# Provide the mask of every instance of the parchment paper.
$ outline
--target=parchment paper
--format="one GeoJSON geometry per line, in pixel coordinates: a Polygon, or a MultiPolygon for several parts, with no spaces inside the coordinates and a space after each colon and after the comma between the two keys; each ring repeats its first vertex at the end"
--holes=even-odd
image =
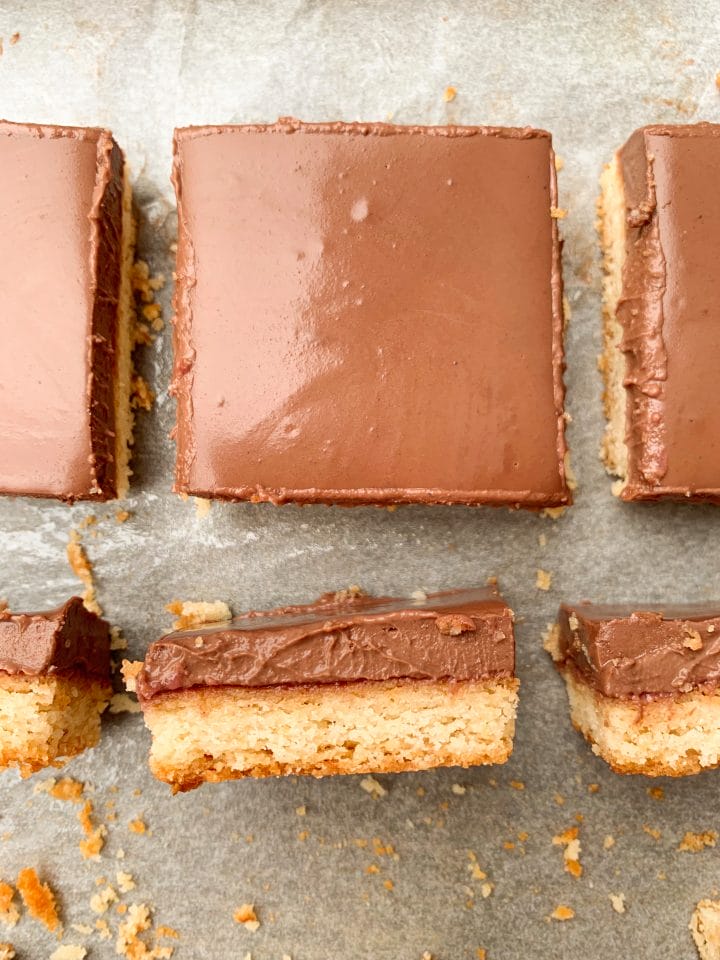
{"type": "MultiPolygon", "coordinates": [[[[139,716],[120,715],[105,722],[102,746],[69,765],[69,774],[94,786],[95,817],[109,828],[100,862],[82,861],[77,808],[39,793],[12,773],[0,776],[0,878],[13,879],[22,866],[33,865],[58,893],[70,943],[86,944],[91,958],[113,958],[116,943],[71,930],[70,923],[95,924],[88,902],[101,875],[114,884],[117,868],[133,873],[138,886],[122,900],[153,904],[157,921],[177,928],[179,960],[214,958],[419,960],[425,950],[438,960],[523,957],[694,957],[687,925],[694,904],[718,886],[718,851],[677,852],[685,831],[720,830],[717,773],[662,784],[664,800],[648,795],[649,780],[614,776],[570,728],[564,692],[539,639],[560,599],[695,600],[720,597],[720,509],[682,505],[625,506],[615,501],[597,455],[602,423],[596,356],[600,348],[600,276],[594,227],[597,180],[602,164],[633,129],[646,122],[720,121],[718,4],[660,0],[655,4],[516,2],[239,2],[199,0],[0,2],[0,114],[9,119],[110,126],[130,158],[143,220],[139,252],[170,280],[175,223],[169,179],[172,128],[186,123],[268,121],[287,114],[310,120],[393,120],[410,123],[531,124],[549,128],[565,164],[560,180],[567,292],[573,315],[567,336],[569,437],[580,485],[575,507],[558,522],[522,513],[464,508],[337,509],[215,504],[206,519],[171,493],[173,403],[166,393],[171,360],[167,327],[140,362],[158,397],[152,414],[140,416],[129,521],[118,525],[112,507],[17,500],[0,501],[0,591],[18,610],[58,603],[79,587],[64,558],[69,531],[92,513],[99,522],[83,534],[105,613],[124,630],[134,658],[171,623],[163,607],[171,598],[227,599],[236,610],[311,599],[322,591],[357,583],[372,591],[397,594],[475,584],[494,573],[518,615],[518,670],[523,684],[515,754],[504,768],[379,777],[386,794],[375,800],[355,777],[316,781],[292,779],[208,786],[176,799],[146,771],[148,738],[139,716]],[[573,825],[580,826],[582,878],[571,877],[551,837],[573,825]],[[233,909],[253,902],[262,925],[254,934],[232,921],[233,909]],[[574,908],[576,918],[563,924],[545,919],[560,902],[574,908]],[[535,589],[537,568],[553,572],[550,592],[535,589]],[[142,815],[152,835],[131,833],[127,821],[142,815]],[[615,913],[608,895],[625,893],[627,912],[615,913]],[[473,877],[471,852],[489,880],[473,877]],[[451,103],[442,98],[448,84],[458,89],[451,103]],[[483,899],[482,882],[495,886],[483,899]]],[[[48,957],[58,941],[28,918],[6,934],[23,958],[48,957]]],[[[168,318],[170,282],[160,296],[168,318]]]]}

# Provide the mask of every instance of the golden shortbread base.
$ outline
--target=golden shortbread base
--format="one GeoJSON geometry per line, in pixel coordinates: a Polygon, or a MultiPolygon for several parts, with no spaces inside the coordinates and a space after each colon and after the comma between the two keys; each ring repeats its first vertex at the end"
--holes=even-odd
{"type": "MultiPolygon", "coordinates": [[[[623,332],[615,311],[622,292],[622,274],[625,257],[626,228],[625,223],[625,198],[622,178],[617,156],[605,168],[600,180],[602,193],[598,206],[600,215],[599,226],[604,265],[603,308],[604,351],[600,358],[600,367],[603,374],[605,387],[603,399],[607,424],[601,448],[601,455],[609,472],[621,478],[624,484],[628,470],[628,452],[626,442],[627,395],[624,384],[626,360],[620,348],[623,332]]],[[[619,494],[622,483],[613,491],[619,494]]]]}
{"type": "Polygon", "coordinates": [[[155,775],[172,786],[174,792],[188,790],[208,781],[293,774],[317,776],[421,770],[435,767],[505,763],[512,750],[519,683],[515,678],[496,681],[435,682],[431,681],[362,681],[339,685],[256,688],[200,688],[157,696],[144,706],[145,721],[153,736],[149,765],[155,775]]]}
{"type": "Polygon", "coordinates": [[[79,676],[46,676],[36,677],[18,676],[0,673],[0,770],[12,766],[18,767],[23,778],[47,766],[61,766],[66,760],[97,744],[100,737],[100,716],[107,705],[112,691],[109,684],[79,676]]]}
{"type": "Polygon", "coordinates": [[[560,669],[566,683],[573,725],[590,743],[594,753],[606,761],[616,772],[660,776],[685,776],[720,766],[720,692],[705,693],[698,690],[650,701],[636,701],[606,697],[581,678],[572,665],[564,665],[560,669]]]}

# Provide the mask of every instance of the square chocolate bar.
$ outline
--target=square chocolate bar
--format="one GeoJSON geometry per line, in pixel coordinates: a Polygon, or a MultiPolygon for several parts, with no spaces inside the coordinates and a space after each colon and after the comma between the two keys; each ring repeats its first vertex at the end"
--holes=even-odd
{"type": "Polygon", "coordinates": [[[284,119],[273,125],[202,127],[176,130],[174,172],[179,211],[174,388],[178,401],[176,491],[211,498],[299,503],[386,504],[409,502],[555,507],[570,503],[565,470],[562,289],[554,159],[550,135],[541,130],[474,127],[406,127],[381,124],[307,124],[284,119]]]}

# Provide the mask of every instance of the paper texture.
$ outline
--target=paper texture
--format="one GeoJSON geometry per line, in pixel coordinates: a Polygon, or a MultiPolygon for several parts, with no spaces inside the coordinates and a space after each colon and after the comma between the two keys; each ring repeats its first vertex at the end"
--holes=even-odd
{"type": "MultiPolygon", "coordinates": [[[[120,914],[107,912],[112,939],[71,930],[71,924],[96,924],[89,902],[102,876],[117,889],[116,870],[133,873],[138,887],[121,899],[154,904],[157,921],[178,929],[177,958],[252,958],[418,960],[426,951],[438,960],[626,956],[690,958],[695,954],[687,927],[694,904],[718,885],[717,851],[677,852],[684,832],[720,829],[715,774],[662,784],[664,800],[648,795],[649,780],[614,776],[570,728],[564,691],[540,643],[560,599],[695,600],[720,597],[720,509],[679,505],[626,506],[615,501],[598,455],[602,424],[597,356],[600,349],[600,274],[594,226],[598,175],[614,148],[641,123],[720,120],[720,22],[712,2],[639,4],[416,2],[299,2],[8,2],[0,2],[0,114],[9,119],[109,126],[128,155],[143,217],[139,253],[171,281],[175,222],[169,177],[173,126],[194,123],[274,120],[281,114],[305,119],[532,125],[549,128],[564,165],[560,178],[566,290],[572,314],[567,337],[569,440],[579,485],[576,505],[560,521],[490,509],[405,507],[397,510],[214,505],[205,519],[171,493],[174,403],[166,394],[171,362],[168,325],[140,362],[158,398],[151,415],[140,415],[129,520],[117,524],[115,507],[5,499],[0,502],[0,591],[17,610],[58,603],[79,588],[64,558],[69,532],[91,514],[99,519],[82,532],[102,607],[128,638],[132,658],[171,624],[162,607],[173,598],[229,601],[236,610],[311,599],[323,591],[357,583],[374,592],[397,594],[475,584],[494,574],[516,612],[521,704],[514,757],[506,767],[378,778],[387,792],[377,800],[354,778],[225,784],[174,798],[146,770],[148,737],[138,715],[109,717],[101,747],[70,765],[67,773],[94,786],[95,818],[109,829],[100,862],[82,861],[77,807],[33,792],[35,782],[0,776],[0,879],[12,880],[22,866],[33,865],[59,894],[68,943],[85,944],[92,959],[113,957],[120,914]],[[578,825],[583,876],[570,876],[552,836],[578,825]],[[234,909],[252,902],[262,925],[254,933],[232,921],[234,909]],[[565,923],[545,920],[559,903],[573,907],[575,918],[565,923]],[[535,589],[537,569],[553,573],[549,592],[535,589]],[[131,832],[128,822],[142,816],[152,835],[131,832]],[[609,896],[625,893],[627,913],[616,913],[609,896]],[[458,93],[449,103],[442,96],[450,84],[458,93]]],[[[48,957],[58,942],[29,918],[1,935],[27,958],[48,957]]],[[[159,295],[168,320],[172,283],[159,295]]]]}

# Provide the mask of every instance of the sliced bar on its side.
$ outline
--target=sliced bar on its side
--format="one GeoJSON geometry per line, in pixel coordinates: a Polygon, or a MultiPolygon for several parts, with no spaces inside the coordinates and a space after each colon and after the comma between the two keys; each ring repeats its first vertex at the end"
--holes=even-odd
{"type": "Polygon", "coordinates": [[[135,236],[130,183],[122,152],[107,130],[0,122],[0,427],[0,493],[77,500],[107,500],[126,495],[133,419],[130,402],[134,325],[131,280],[135,236]]]}
{"type": "Polygon", "coordinates": [[[327,594],[314,604],[248,614],[220,624],[169,634],[151,645],[135,683],[152,739],[150,762],[154,774],[178,790],[189,790],[205,781],[290,774],[323,775],[417,770],[440,766],[504,763],[512,751],[518,682],[514,675],[513,613],[492,588],[440,593],[420,600],[373,598],[357,593],[327,594]]]}
{"type": "Polygon", "coordinates": [[[621,478],[613,489],[624,500],[682,499],[720,503],[720,409],[713,389],[720,356],[720,124],[644,126],[633,134],[606,168],[601,178],[600,225],[605,264],[604,313],[605,350],[601,362],[605,379],[605,409],[608,423],[601,453],[609,471],[621,478]]]}
{"type": "Polygon", "coordinates": [[[87,610],[79,597],[73,597],[54,611],[27,613],[12,613],[6,609],[0,610],[0,769],[15,765],[24,777],[46,766],[60,766],[68,759],[97,744],[100,736],[100,715],[107,705],[111,694],[110,669],[110,629],[106,622],[87,610]]]}
{"type": "Polygon", "coordinates": [[[566,683],[573,725],[588,739],[594,752],[607,761],[617,772],[678,776],[693,774],[720,764],[720,603],[699,605],[601,605],[586,603],[561,606],[557,622],[549,632],[546,645],[566,683]]]}

